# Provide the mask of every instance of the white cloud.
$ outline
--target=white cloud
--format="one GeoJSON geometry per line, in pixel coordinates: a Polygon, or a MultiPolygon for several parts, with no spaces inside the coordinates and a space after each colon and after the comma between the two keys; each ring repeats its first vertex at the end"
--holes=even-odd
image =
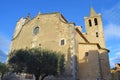
{"type": "Polygon", "coordinates": [[[117,47],[111,51],[115,52],[113,53],[118,53],[120,50],[120,46],[117,47]]]}
{"type": "Polygon", "coordinates": [[[120,52],[117,52],[114,57],[110,58],[110,65],[111,67],[115,67],[116,62],[117,63],[120,63],[120,52]]]}
{"type": "Polygon", "coordinates": [[[112,39],[120,39],[120,32],[119,34],[120,30],[120,1],[119,1],[113,6],[111,6],[113,7],[107,10],[103,10],[102,15],[103,13],[103,17],[106,21],[106,23],[105,26],[106,24],[105,29],[105,36],[107,40],[112,39]]]}
{"type": "Polygon", "coordinates": [[[117,38],[120,39],[120,25],[110,24],[109,24],[105,26],[105,36],[107,40],[109,39],[113,39],[117,38]]]}
{"type": "Polygon", "coordinates": [[[106,23],[104,28],[106,29],[104,29],[105,33],[105,37],[109,45],[108,47],[110,48],[110,55],[109,53],[110,57],[110,63],[111,67],[115,67],[116,62],[117,63],[120,63],[120,45],[119,41],[120,37],[120,1],[119,1],[113,6],[112,7],[112,8],[105,10],[104,9],[102,13],[103,17],[103,18],[106,23]]]}
{"type": "Polygon", "coordinates": [[[111,67],[115,67],[116,62],[117,63],[120,63],[120,45],[118,44],[114,45],[111,45],[113,46],[109,48],[112,48],[110,50],[110,54],[108,55],[112,55],[110,57],[110,65],[111,67]]]}
{"type": "Polygon", "coordinates": [[[0,36],[0,46],[5,47],[6,47],[10,44],[10,40],[9,40],[2,36],[0,36]]]}
{"type": "Polygon", "coordinates": [[[0,48],[3,52],[4,50],[4,53],[8,54],[8,52],[10,44],[11,41],[5,37],[1,36],[0,37],[0,48]]]}
{"type": "Polygon", "coordinates": [[[120,20],[119,22],[120,18],[120,1],[118,2],[116,2],[118,3],[111,8],[112,9],[104,10],[103,13],[103,18],[105,19],[110,23],[115,24],[119,24],[120,26],[120,20]]]}
{"type": "Polygon", "coordinates": [[[111,44],[110,49],[110,54],[109,52],[110,57],[109,61],[110,59],[110,65],[111,67],[115,67],[116,62],[117,63],[120,63],[120,45],[115,43],[116,44],[111,44]]]}

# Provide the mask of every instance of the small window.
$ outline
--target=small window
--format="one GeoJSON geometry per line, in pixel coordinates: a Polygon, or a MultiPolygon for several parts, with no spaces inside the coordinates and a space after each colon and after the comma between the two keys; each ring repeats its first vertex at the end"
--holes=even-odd
{"type": "Polygon", "coordinates": [[[88,52],[85,52],[85,57],[86,57],[90,54],[88,52]]]}
{"type": "Polygon", "coordinates": [[[33,34],[36,35],[37,35],[39,31],[39,27],[35,27],[33,31],[33,34]]]}
{"type": "Polygon", "coordinates": [[[96,37],[99,37],[98,32],[96,32],[96,37]]]}
{"type": "Polygon", "coordinates": [[[65,44],[65,42],[63,38],[61,41],[61,46],[65,44]]]}
{"type": "Polygon", "coordinates": [[[92,26],[92,24],[91,20],[88,20],[89,24],[89,26],[92,26]]]}
{"type": "Polygon", "coordinates": [[[97,25],[98,25],[98,22],[96,17],[94,20],[94,24],[97,25]]]}
{"type": "Polygon", "coordinates": [[[41,44],[38,45],[41,47],[41,44]]]}

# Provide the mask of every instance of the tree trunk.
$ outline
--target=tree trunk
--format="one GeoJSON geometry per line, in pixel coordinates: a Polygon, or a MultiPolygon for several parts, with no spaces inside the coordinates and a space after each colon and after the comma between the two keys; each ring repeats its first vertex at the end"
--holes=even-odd
{"type": "Polygon", "coordinates": [[[42,76],[41,80],[44,80],[45,77],[49,75],[46,74],[42,76]]]}
{"type": "Polygon", "coordinates": [[[1,76],[1,80],[3,80],[3,77],[4,73],[2,73],[1,76]]]}
{"type": "Polygon", "coordinates": [[[39,80],[39,75],[35,75],[35,80],[39,80]]]}

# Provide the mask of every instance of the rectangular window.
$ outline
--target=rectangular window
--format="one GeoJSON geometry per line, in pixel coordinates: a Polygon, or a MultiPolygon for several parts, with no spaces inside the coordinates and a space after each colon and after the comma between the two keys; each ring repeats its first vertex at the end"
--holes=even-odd
{"type": "Polygon", "coordinates": [[[64,45],[65,44],[64,40],[65,39],[61,40],[61,45],[64,45]]]}

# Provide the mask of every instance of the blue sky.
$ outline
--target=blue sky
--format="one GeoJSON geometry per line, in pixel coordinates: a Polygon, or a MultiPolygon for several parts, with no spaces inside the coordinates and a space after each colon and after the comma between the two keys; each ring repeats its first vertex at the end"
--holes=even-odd
{"type": "Polygon", "coordinates": [[[78,25],[84,26],[83,27],[83,31],[85,31],[84,21],[84,17],[89,15],[90,9],[90,7],[93,7],[97,13],[101,13],[104,27],[106,41],[106,45],[107,47],[110,51],[109,55],[110,59],[110,64],[112,68],[116,62],[117,63],[120,62],[120,41],[119,43],[120,37],[120,32],[119,34],[120,28],[120,0],[1,0],[0,3],[0,51],[2,51],[6,54],[8,53],[10,44],[13,34],[16,23],[21,17],[26,17],[29,12],[32,18],[36,16],[39,12],[42,13],[58,12],[62,13],[65,18],[70,22],[75,22],[77,26],[78,25]]]}

